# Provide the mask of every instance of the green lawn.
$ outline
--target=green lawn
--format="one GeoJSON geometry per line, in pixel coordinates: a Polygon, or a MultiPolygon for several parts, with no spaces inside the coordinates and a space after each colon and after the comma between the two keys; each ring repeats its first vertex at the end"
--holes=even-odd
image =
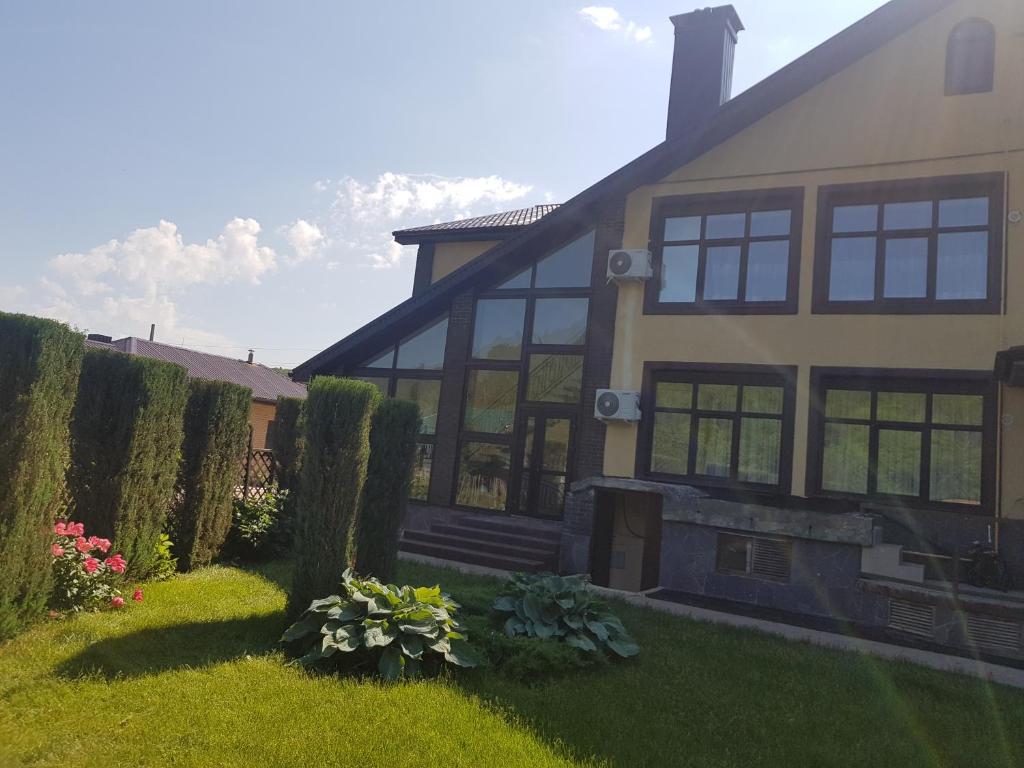
{"type": "MultiPolygon", "coordinates": [[[[615,607],[643,648],[638,659],[532,687],[516,684],[487,669],[467,671],[452,680],[391,686],[311,676],[285,665],[272,644],[282,627],[284,565],[273,565],[258,573],[215,567],[147,588],[147,602],[124,610],[45,624],[0,647],[0,766],[31,765],[264,766],[544,766],[569,765],[820,766],[1012,766],[1024,763],[1024,692],[990,686],[971,679],[804,646],[753,633],[692,622],[624,605],[615,607]]],[[[474,612],[487,607],[497,582],[404,562],[403,581],[440,584],[474,612]]]]}

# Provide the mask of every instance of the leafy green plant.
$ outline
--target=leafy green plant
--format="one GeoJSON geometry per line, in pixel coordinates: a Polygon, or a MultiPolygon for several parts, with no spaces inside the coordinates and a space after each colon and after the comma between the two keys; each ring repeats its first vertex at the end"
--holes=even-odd
{"type": "Polygon", "coordinates": [[[0,641],[43,613],[52,585],[49,549],[53,523],[62,508],[64,480],[69,454],[69,423],[84,352],[84,338],[60,323],[28,316],[0,313],[0,641]]]}
{"type": "Polygon", "coordinates": [[[418,677],[427,672],[436,672],[446,663],[461,667],[473,667],[476,663],[455,616],[460,606],[437,587],[419,587],[386,585],[373,578],[359,579],[348,569],[342,576],[342,595],[334,595],[313,601],[297,622],[285,631],[281,641],[302,654],[296,662],[307,667],[362,673],[374,669],[386,680],[418,677]]]}
{"type": "Polygon", "coordinates": [[[154,568],[152,579],[158,581],[166,580],[174,576],[177,571],[177,559],[173,554],[173,543],[171,537],[165,533],[161,533],[154,548],[154,556],[153,560],[154,568]]]}
{"type": "Polygon", "coordinates": [[[262,497],[235,501],[232,526],[222,552],[227,557],[253,561],[258,561],[287,556],[291,541],[291,528],[284,512],[289,494],[287,490],[281,490],[275,485],[270,485],[262,497]]]}
{"type": "Polygon", "coordinates": [[[188,396],[188,375],[183,367],[167,362],[105,350],[90,349],[85,354],[71,426],[71,463],[68,473],[68,485],[77,513],[88,528],[109,539],[123,552],[137,578],[149,577],[155,569],[154,552],[160,533],[165,529],[174,494],[183,435],[183,416],[188,396]]]}
{"type": "Polygon", "coordinates": [[[544,640],[558,640],[586,652],[608,651],[623,658],[638,655],[639,647],[629,635],[619,619],[587,588],[588,578],[582,575],[564,576],[549,574],[514,574],[492,607],[500,614],[508,614],[504,624],[504,631],[508,637],[532,637],[544,640]]]}

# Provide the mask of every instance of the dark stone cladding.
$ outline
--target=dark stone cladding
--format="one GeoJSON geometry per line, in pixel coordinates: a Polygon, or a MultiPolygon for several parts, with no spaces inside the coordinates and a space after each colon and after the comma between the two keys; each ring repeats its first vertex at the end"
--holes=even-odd
{"type": "Polygon", "coordinates": [[[419,244],[417,250],[417,254],[412,295],[417,296],[425,290],[431,285],[433,273],[433,267],[435,252],[435,243],[432,241],[426,241],[419,244]]]}

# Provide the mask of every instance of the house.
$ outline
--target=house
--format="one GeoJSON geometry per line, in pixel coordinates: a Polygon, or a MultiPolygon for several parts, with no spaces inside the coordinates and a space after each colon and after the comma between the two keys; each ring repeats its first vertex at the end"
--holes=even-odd
{"type": "Polygon", "coordinates": [[[404,549],[509,568],[557,567],[618,588],[654,589],[659,597],[852,625],[898,639],[1023,658],[1024,603],[1017,597],[967,584],[972,542],[992,542],[1019,584],[1024,584],[1024,186],[1024,5],[1017,0],[893,0],[749,90],[730,99],[733,54],[744,24],[730,5],[673,16],[675,43],[665,141],[563,204],[396,232],[398,242],[419,244],[413,296],[298,367],[295,378],[324,374],[365,378],[392,396],[413,399],[425,409],[412,505],[405,523],[404,549]]]}
{"type": "Polygon", "coordinates": [[[293,381],[279,371],[254,362],[251,352],[247,361],[210,354],[131,336],[116,340],[100,334],[88,334],[86,341],[87,346],[143,356],[177,364],[185,368],[190,378],[229,382],[248,388],[253,392],[249,419],[253,450],[271,450],[273,446],[273,429],[279,396],[305,398],[306,389],[304,384],[293,381]]]}

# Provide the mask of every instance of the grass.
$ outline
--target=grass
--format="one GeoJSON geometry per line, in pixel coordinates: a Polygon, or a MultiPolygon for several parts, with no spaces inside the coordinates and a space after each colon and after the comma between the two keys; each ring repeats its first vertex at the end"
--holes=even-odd
{"type": "MultiPolygon", "coordinates": [[[[326,765],[450,766],[670,765],[1009,766],[1024,764],[1024,693],[953,675],[796,644],[750,632],[698,623],[621,604],[614,607],[643,647],[640,658],[533,686],[513,683],[492,669],[471,670],[450,680],[390,686],[363,681],[313,677],[286,665],[272,645],[282,627],[286,565],[274,564],[255,573],[217,566],[147,588],[147,601],[122,612],[87,615],[41,625],[0,648],[0,766],[98,763],[141,766],[326,765]]],[[[441,584],[471,612],[484,612],[499,584],[495,581],[403,562],[402,581],[441,584]]]]}

